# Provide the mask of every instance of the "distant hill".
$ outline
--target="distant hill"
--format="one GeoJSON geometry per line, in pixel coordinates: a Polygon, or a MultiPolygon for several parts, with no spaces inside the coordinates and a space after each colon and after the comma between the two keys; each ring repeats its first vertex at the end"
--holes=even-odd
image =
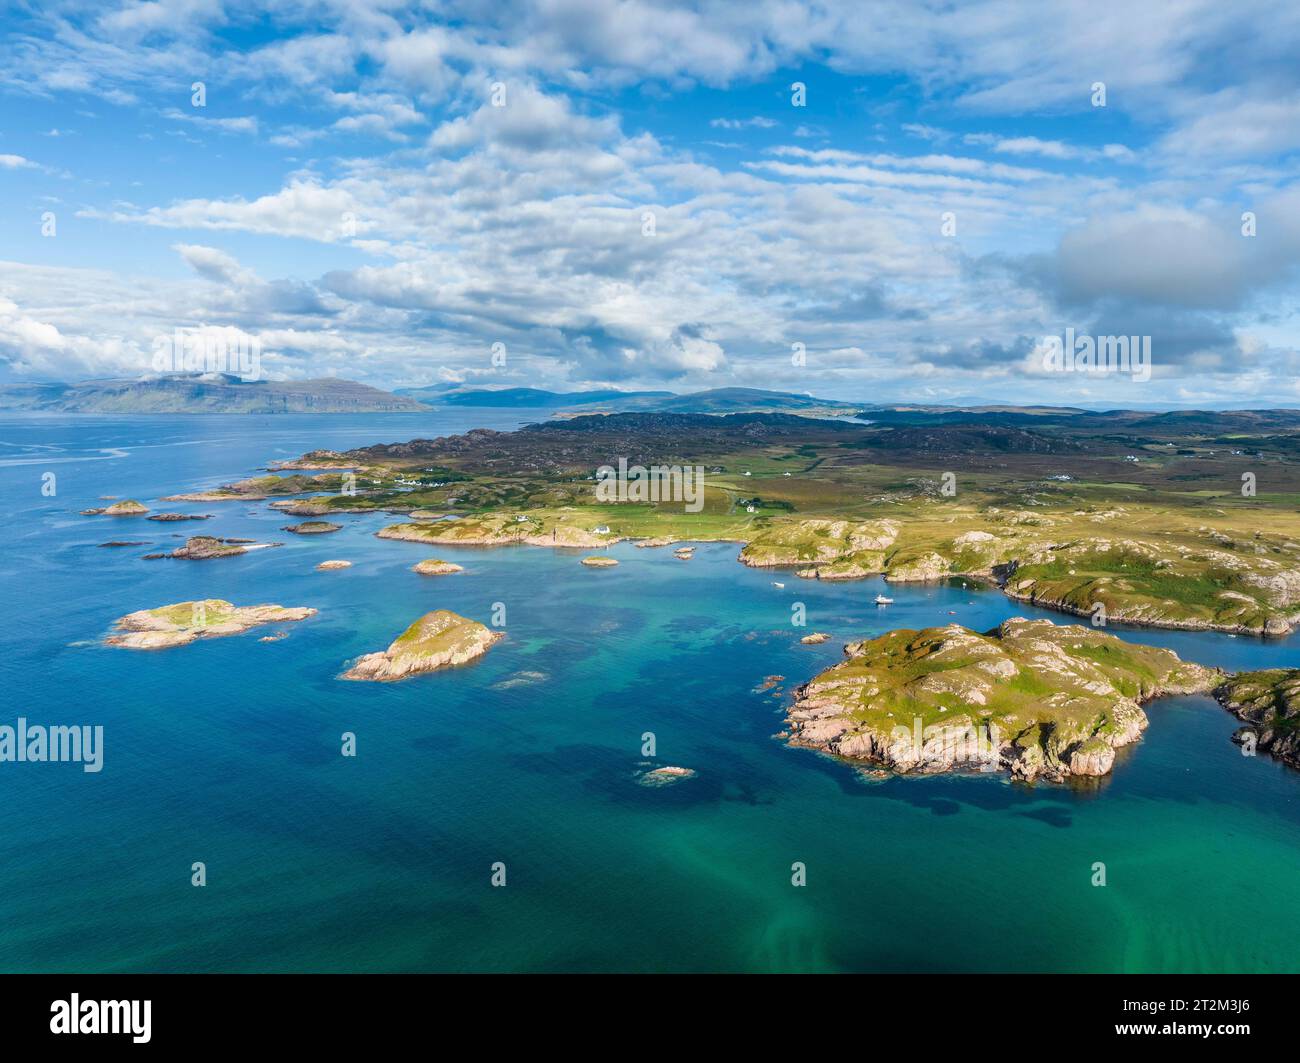
{"type": "Polygon", "coordinates": [[[0,410],[100,414],[199,413],[409,413],[428,409],[418,401],[352,381],[331,378],[301,381],[245,381],[229,374],[165,374],[140,378],[89,381],[75,384],[24,384],[0,386],[0,410]]]}
{"type": "Polygon", "coordinates": [[[674,397],[674,393],[666,391],[621,392],[609,389],[562,393],[532,388],[478,389],[435,387],[397,389],[396,394],[415,399],[427,405],[467,407],[544,408],[555,408],[604,403],[621,403],[674,397]]]}
{"type": "Polygon", "coordinates": [[[688,394],[678,394],[666,391],[640,391],[590,390],[564,393],[532,388],[474,389],[438,385],[429,388],[399,389],[397,394],[436,406],[487,407],[491,406],[541,408],[580,413],[604,412],[755,413],[803,412],[808,414],[849,415],[857,411],[858,404],[815,398],[810,396],[740,387],[712,389],[688,394]]]}

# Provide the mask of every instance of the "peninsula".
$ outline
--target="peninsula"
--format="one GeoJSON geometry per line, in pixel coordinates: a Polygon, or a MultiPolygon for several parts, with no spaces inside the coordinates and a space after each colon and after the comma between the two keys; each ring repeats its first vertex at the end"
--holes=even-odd
{"type": "Polygon", "coordinates": [[[803,579],[850,580],[883,574],[890,582],[960,580],[988,583],[1018,601],[1098,621],[1284,637],[1300,623],[1300,545],[1292,500],[1300,494],[1300,410],[1178,413],[1001,407],[976,410],[880,406],[861,411],[865,419],[824,419],[780,413],[699,414],[656,412],[585,415],[502,433],[489,430],[339,451],[317,450],[275,465],[275,472],[176,498],[195,500],[272,499],[276,510],[315,517],[375,511],[409,515],[377,532],[380,537],[436,545],[534,545],[590,550],[628,539],[648,547],[695,542],[735,541],[746,566],[787,569],[803,579]],[[596,496],[597,469],[623,464],[702,469],[701,505],[688,509],[679,498],[602,503],[596,496]]]}

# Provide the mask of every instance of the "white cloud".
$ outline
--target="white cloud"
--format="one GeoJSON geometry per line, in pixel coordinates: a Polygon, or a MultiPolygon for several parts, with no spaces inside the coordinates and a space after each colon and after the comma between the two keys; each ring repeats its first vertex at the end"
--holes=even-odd
{"type": "MultiPolygon", "coordinates": [[[[809,391],[890,387],[935,397],[1018,386],[1026,339],[1058,325],[1063,305],[1087,314],[1168,311],[1159,321],[1211,379],[1243,327],[1273,330],[1251,348],[1276,361],[1296,332],[1278,288],[1294,272],[1300,207],[1283,192],[1293,178],[1285,153],[1300,144],[1293,52],[1300,16],[1249,0],[1231,12],[1208,0],[1118,8],[1090,3],[927,2],[665,5],[644,0],[567,0],[450,6],[446,17],[380,2],[268,8],[263,17],[282,39],[246,46],[226,30],[246,13],[199,0],[127,3],[108,13],[72,0],[33,18],[0,60],[3,86],[123,119],[265,137],[255,165],[186,172],[181,199],[131,192],[143,205],[122,205],[120,185],[78,196],[78,217],[164,231],[189,272],[164,253],[159,278],[117,278],[81,268],[0,269],[5,352],[27,372],[127,370],[152,331],[200,321],[262,334],[275,373],[351,375],[386,383],[478,378],[493,340],[509,342],[514,382],[577,380],[743,382],[809,391]],[[789,129],[791,143],[755,153],[728,136],[722,165],[684,145],[676,117],[702,118],[714,129],[789,129]],[[840,80],[861,73],[905,79],[908,91],[884,100],[840,80]],[[809,79],[809,108],[787,113],[788,68],[834,73],[809,79]],[[913,138],[923,154],[868,150],[896,130],[913,138]],[[744,102],[724,107],[698,85],[745,88],[744,102]],[[1243,240],[1235,221],[1246,206],[1259,212],[1259,238],[1243,240]],[[190,80],[207,82],[211,112],[186,107],[190,80]],[[815,354],[803,373],[787,364],[794,339],[815,354]],[[1087,102],[1093,80],[1109,87],[1105,113],[1087,102]],[[868,117],[847,136],[845,114],[860,106],[868,117]],[[958,234],[941,235],[940,218],[952,211],[958,234]],[[276,147],[313,153],[286,165],[276,147]],[[505,107],[492,106],[493,84],[505,86],[505,107]],[[655,236],[641,234],[645,213],[655,215],[655,236]]],[[[4,155],[0,168],[34,167],[23,155],[4,155]]],[[[191,150],[185,136],[165,138],[167,153],[191,150]]],[[[203,137],[203,149],[217,156],[226,142],[203,137]]]]}
{"type": "Polygon", "coordinates": [[[710,121],[710,126],[730,130],[739,130],[749,128],[759,128],[764,129],[773,128],[779,125],[777,121],[764,116],[754,116],[746,119],[715,118],[710,121]]]}

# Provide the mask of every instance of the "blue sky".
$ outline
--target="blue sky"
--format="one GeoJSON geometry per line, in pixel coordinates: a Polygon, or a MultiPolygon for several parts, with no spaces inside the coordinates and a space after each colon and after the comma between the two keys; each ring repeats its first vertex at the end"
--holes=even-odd
{"type": "Polygon", "coordinates": [[[1296,267],[1300,259],[1300,11],[1285,3],[875,3],[654,3],[649,0],[554,0],[532,3],[224,3],[214,0],[6,5],[0,64],[0,380],[147,375],[155,338],[180,328],[244,333],[260,342],[266,377],[342,376],[390,388],[454,382],[483,386],[673,388],[755,386],[863,400],[1121,405],[1295,404],[1300,401],[1296,267]],[[1070,328],[1079,334],[1151,336],[1152,376],[1046,372],[1043,341],[1070,328]]]}

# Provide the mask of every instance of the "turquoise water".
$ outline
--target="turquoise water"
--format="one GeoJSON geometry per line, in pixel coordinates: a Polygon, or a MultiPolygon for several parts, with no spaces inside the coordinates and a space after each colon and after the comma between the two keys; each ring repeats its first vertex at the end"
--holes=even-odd
{"type": "MultiPolygon", "coordinates": [[[[1265,758],[1244,758],[1228,738],[1236,723],[1208,698],[1174,698],[1150,706],[1151,727],[1107,779],[1088,789],[1017,786],[995,777],[863,779],[850,767],[773,739],[789,689],[839,658],[841,642],[897,627],[954,621],[983,629],[1012,614],[1067,619],[1009,603],[1000,593],[959,587],[894,587],[896,606],[876,609],[877,581],[830,585],[746,569],[727,543],[700,545],[694,561],[677,562],[669,551],[614,547],[622,565],[589,571],[577,553],[526,547],[436,550],[466,567],[463,575],[420,578],[408,566],[434,552],[373,538],[384,516],[342,518],[344,531],[320,538],[295,538],[263,503],[158,506],[157,497],[254,473],[268,461],[319,446],[343,447],[528,419],[513,410],[425,416],[0,419],[0,723],[103,724],[104,771],[87,775],[76,765],[0,764],[0,971],[1300,971],[1300,776],[1265,758]],[[289,638],[262,644],[262,631],[150,654],[96,644],[118,615],[196,597],[315,606],[318,617],[289,627],[289,638]],[[505,604],[508,636],[474,666],[394,684],[355,684],[336,680],[346,661],[384,646],[414,617],[439,606],[488,622],[495,602],[505,604]],[[284,547],[202,563],[138,560],[194,531],[284,541],[284,547]],[[200,525],[81,517],[102,493],[137,498],[154,507],[219,515],[200,525]],[[655,732],[660,762],[695,768],[698,776],[657,790],[636,785],[642,732],[655,732]],[[340,734],[357,733],[358,757],[339,756],[340,734]],[[790,628],[790,604],[805,603],[807,629],[790,628]],[[193,861],[205,861],[209,885],[189,885],[193,861]],[[109,539],[149,539],[150,546],[99,549],[109,539]],[[40,495],[41,474],[58,475],[58,497],[40,495]],[[507,887],[490,886],[491,864],[507,864],[507,887]],[[325,558],[355,563],[345,572],[315,572],[325,558]],[[791,863],[807,865],[807,887],[790,885],[791,863]],[[835,637],[809,648],[797,642],[808,629],[835,637]],[[1108,885],[1091,886],[1093,862],[1106,863],[1108,885]],[[785,677],[778,691],[759,691],[765,675],[785,677]]],[[[1121,632],[1235,669],[1300,663],[1300,643],[1154,631],[1121,632]]]]}

